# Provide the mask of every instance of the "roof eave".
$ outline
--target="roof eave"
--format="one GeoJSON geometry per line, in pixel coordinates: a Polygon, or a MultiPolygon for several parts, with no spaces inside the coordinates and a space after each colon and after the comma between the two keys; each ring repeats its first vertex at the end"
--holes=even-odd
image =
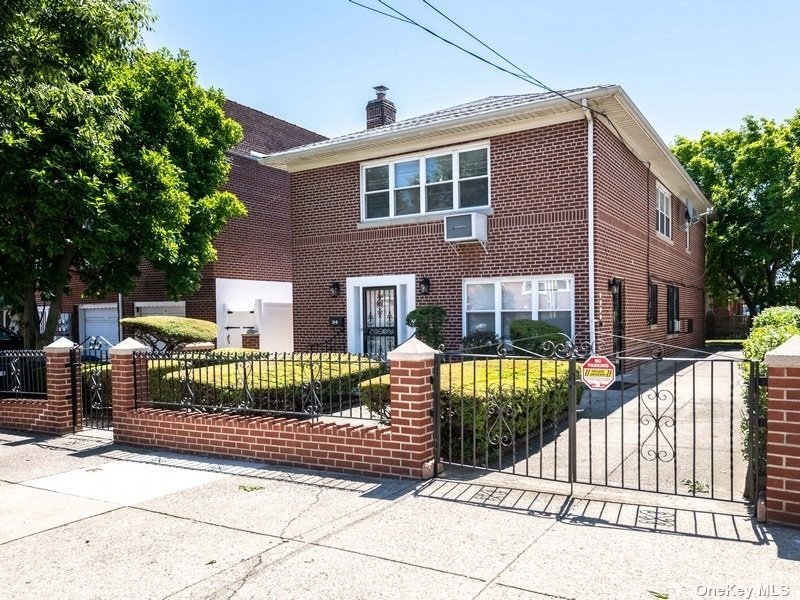
{"type": "MultiPolygon", "coordinates": [[[[388,131],[365,138],[344,141],[320,147],[298,148],[268,155],[259,161],[263,164],[288,171],[292,164],[312,158],[338,154],[363,147],[381,145],[388,145],[407,138],[411,138],[447,128],[465,127],[492,119],[500,119],[511,116],[543,111],[567,104],[570,100],[558,96],[546,100],[444,121],[426,124],[399,131],[388,131]]],[[[611,97],[621,88],[617,86],[608,86],[589,91],[567,95],[567,97],[577,101],[583,98],[589,100],[601,97],[611,97]]]]}

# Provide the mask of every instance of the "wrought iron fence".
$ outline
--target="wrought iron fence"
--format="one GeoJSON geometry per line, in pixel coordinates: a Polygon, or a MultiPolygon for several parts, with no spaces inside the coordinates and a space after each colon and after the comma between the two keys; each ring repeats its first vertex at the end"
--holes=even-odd
{"type": "Polygon", "coordinates": [[[9,350],[0,352],[0,398],[38,398],[45,399],[47,395],[46,382],[46,361],[44,352],[40,350],[9,350]]]}
{"type": "Polygon", "coordinates": [[[313,419],[324,415],[389,422],[389,386],[388,363],[373,357],[343,353],[296,353],[224,352],[217,351],[206,353],[138,353],[134,355],[136,406],[216,413],[287,416],[313,419]]]}

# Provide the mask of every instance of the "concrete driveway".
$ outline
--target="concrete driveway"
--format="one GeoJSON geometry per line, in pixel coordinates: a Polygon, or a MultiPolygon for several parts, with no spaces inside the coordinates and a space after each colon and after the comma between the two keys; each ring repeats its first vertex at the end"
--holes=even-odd
{"type": "Polygon", "coordinates": [[[722,598],[721,591],[753,588],[752,598],[769,588],[778,597],[800,597],[800,531],[755,524],[738,505],[584,486],[570,491],[544,482],[496,473],[467,481],[443,478],[424,483],[362,478],[130,449],[112,444],[106,436],[87,434],[53,438],[0,431],[0,589],[7,598],[574,598],[722,598]]]}

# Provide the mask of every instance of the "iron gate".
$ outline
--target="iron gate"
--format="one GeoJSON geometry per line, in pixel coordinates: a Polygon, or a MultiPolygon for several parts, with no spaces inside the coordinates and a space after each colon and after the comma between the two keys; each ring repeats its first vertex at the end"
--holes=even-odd
{"type": "Polygon", "coordinates": [[[112,429],[111,384],[111,367],[109,354],[110,342],[99,336],[86,339],[82,344],[74,346],[71,352],[71,372],[73,407],[73,425],[75,429],[112,429]],[[79,418],[78,403],[81,409],[79,418]]]}
{"type": "Polygon", "coordinates": [[[734,501],[740,499],[745,490],[759,490],[759,437],[765,434],[756,412],[759,395],[758,363],[713,355],[664,357],[663,348],[651,344],[652,354],[614,357],[623,360],[627,371],[606,391],[589,390],[580,382],[580,366],[591,353],[588,344],[550,343],[514,356],[507,355],[505,345],[492,350],[494,355],[445,353],[437,355],[435,383],[437,430],[437,460],[454,467],[494,471],[552,480],[734,501]]]}

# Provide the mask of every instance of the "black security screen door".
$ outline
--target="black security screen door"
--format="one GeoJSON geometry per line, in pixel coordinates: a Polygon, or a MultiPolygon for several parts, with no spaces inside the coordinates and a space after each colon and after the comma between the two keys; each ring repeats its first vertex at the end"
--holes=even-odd
{"type": "Polygon", "coordinates": [[[621,358],[624,352],[624,338],[623,305],[623,281],[615,278],[611,280],[609,287],[612,294],[612,305],[613,355],[617,361],[617,368],[621,374],[624,369],[623,362],[621,358]]]}
{"type": "Polygon", "coordinates": [[[397,346],[397,310],[396,287],[381,287],[363,288],[363,330],[364,336],[363,350],[365,354],[384,357],[397,346]]]}

